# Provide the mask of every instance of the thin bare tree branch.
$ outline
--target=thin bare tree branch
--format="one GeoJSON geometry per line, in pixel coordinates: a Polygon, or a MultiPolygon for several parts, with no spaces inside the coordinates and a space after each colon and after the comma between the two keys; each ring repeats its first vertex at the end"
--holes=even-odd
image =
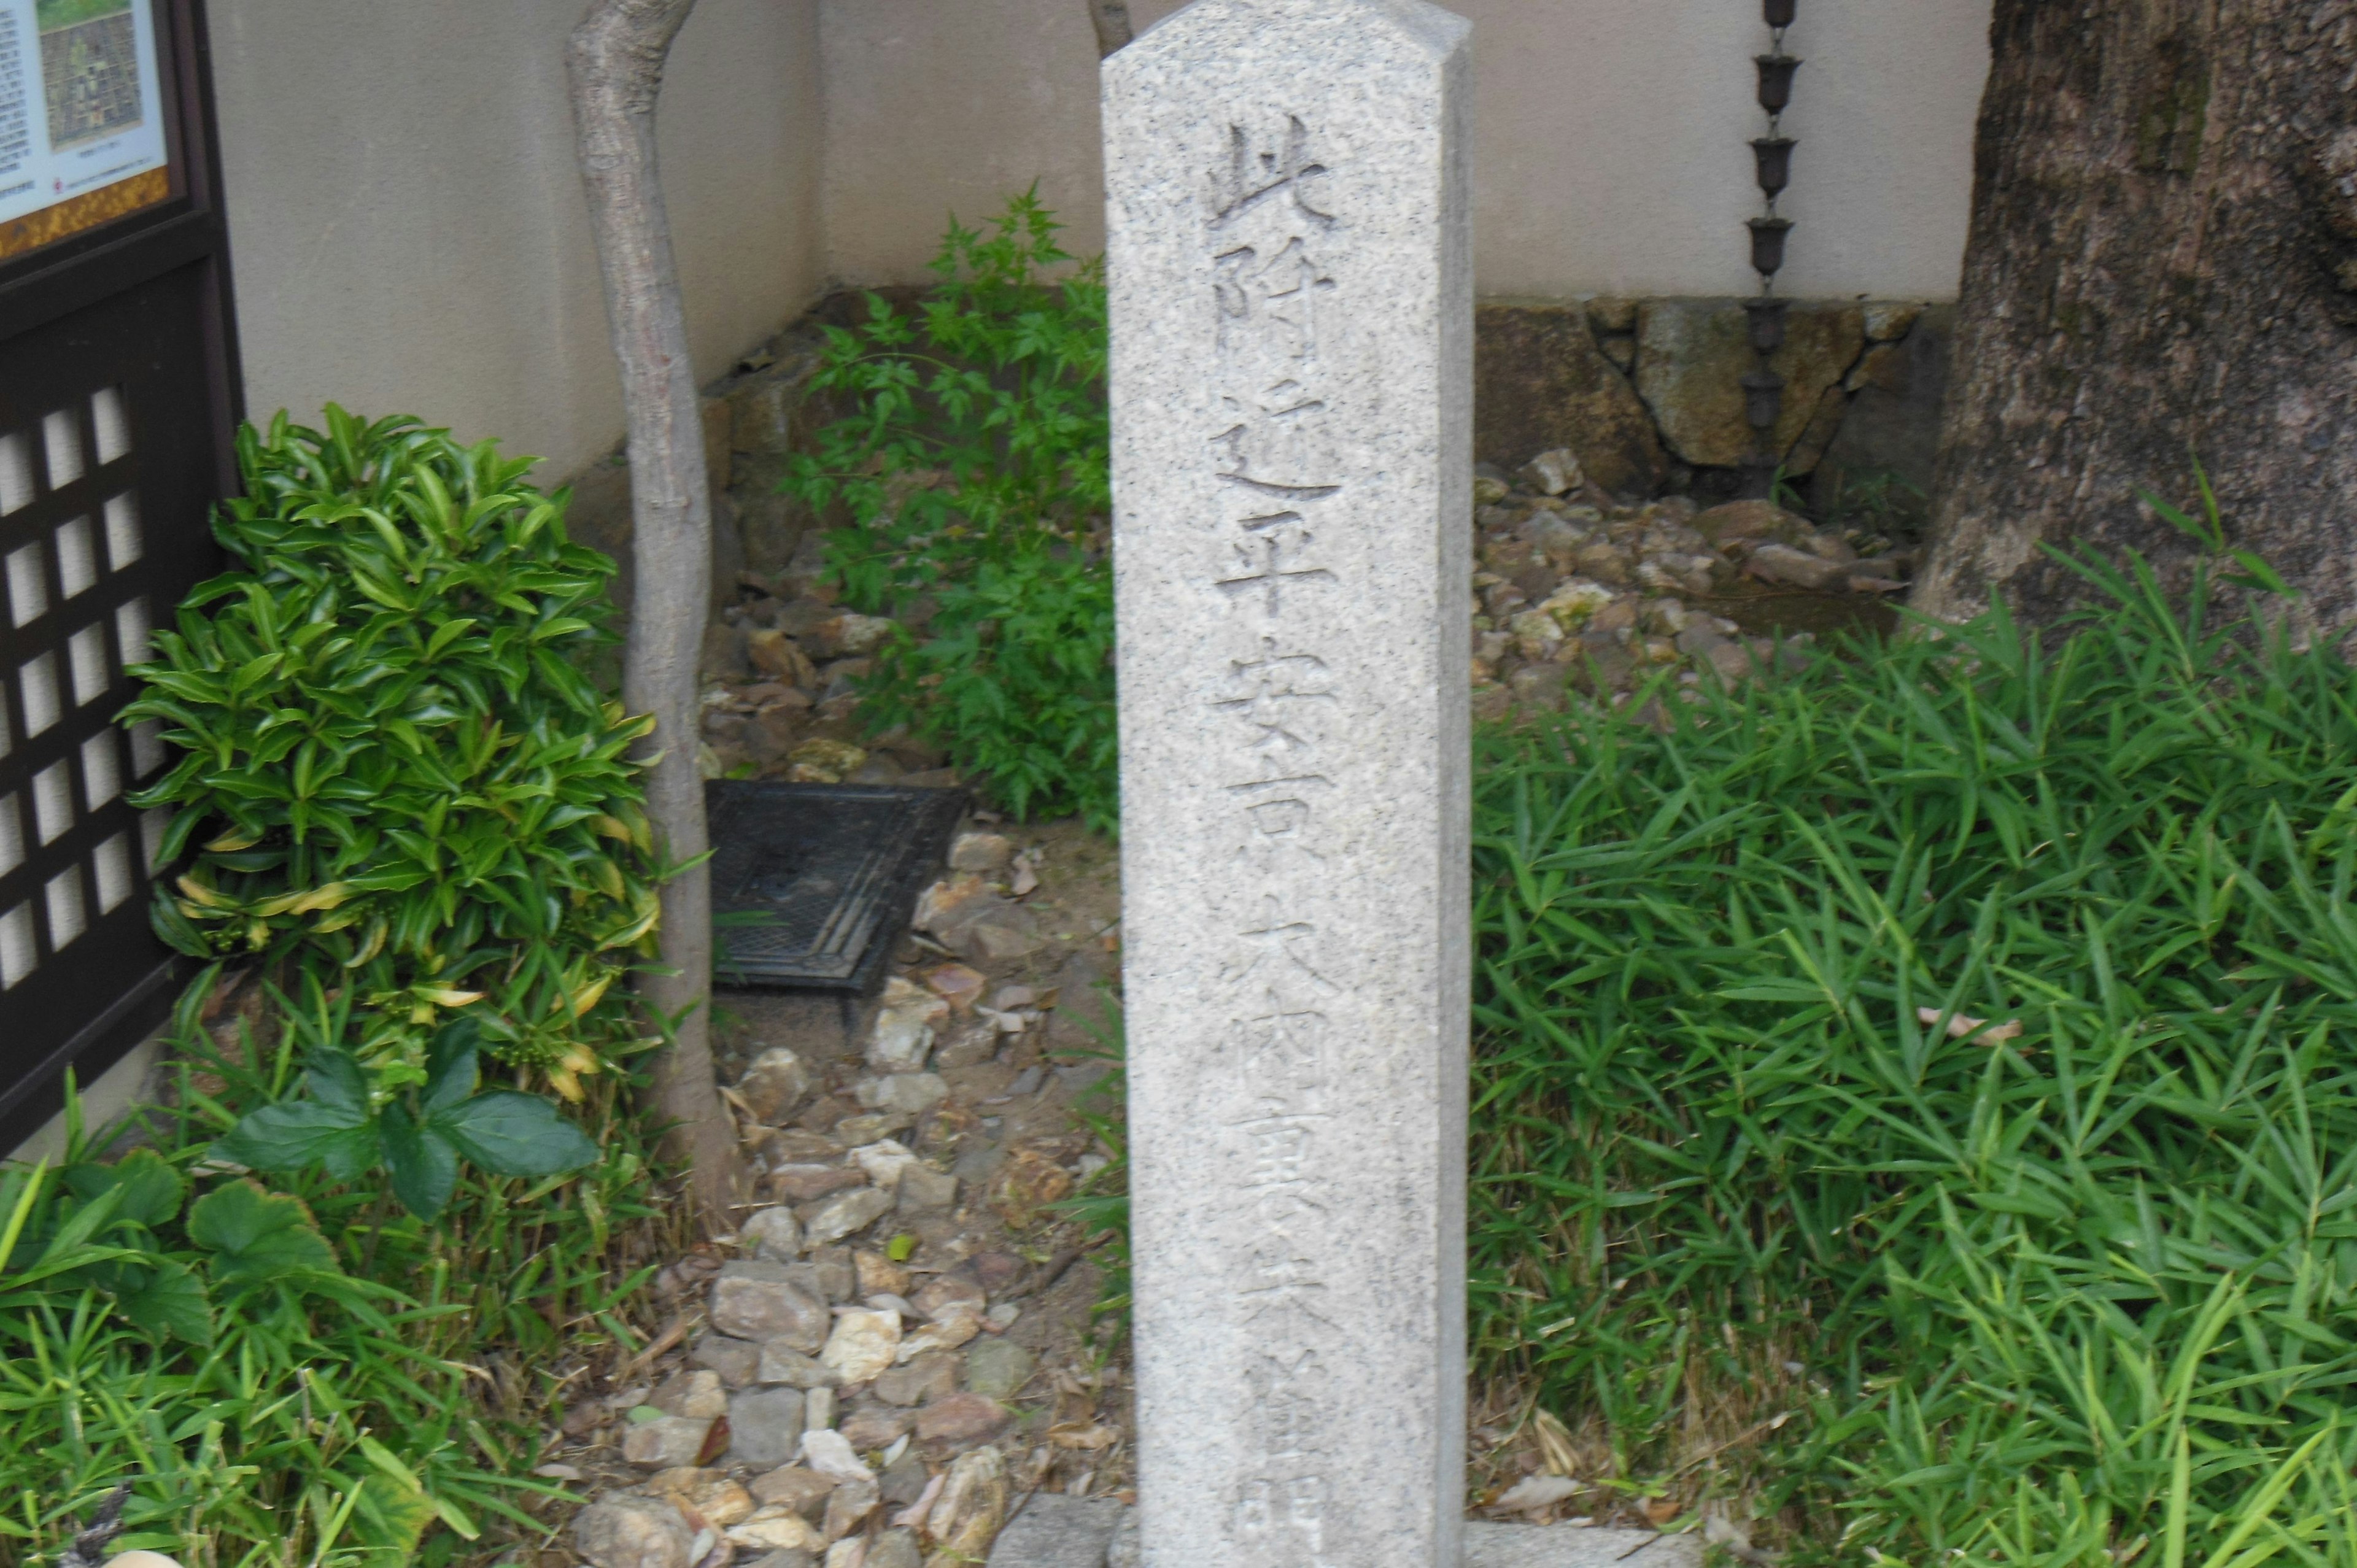
{"type": "Polygon", "coordinates": [[[668,50],[695,0],[595,0],[567,41],[566,59],[580,163],[624,392],[633,510],[634,598],[627,641],[623,696],[629,711],[654,715],[647,801],[661,853],[671,865],[691,865],[662,886],[661,972],[643,977],[642,998],[668,1025],[669,1041],[653,1064],[656,1110],[674,1123],[670,1152],[692,1164],[696,1199],[707,1224],[727,1225],[741,1171],[733,1123],[718,1096],[710,1047],[711,911],[703,781],[698,768],[698,661],[708,607],[712,517],[699,406],[670,232],[658,175],[654,114],[668,50]]]}
{"type": "Polygon", "coordinates": [[[1127,0],[1086,0],[1098,39],[1101,59],[1110,55],[1132,41],[1134,33],[1127,0]]]}

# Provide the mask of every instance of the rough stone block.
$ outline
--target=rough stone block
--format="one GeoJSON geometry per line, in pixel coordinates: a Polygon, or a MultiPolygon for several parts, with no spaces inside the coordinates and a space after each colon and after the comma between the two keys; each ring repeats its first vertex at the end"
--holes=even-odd
{"type": "Polygon", "coordinates": [[[1158,1509],[1146,1550],[1157,1568],[1279,1568],[1313,1558],[1364,1568],[1429,1568],[1457,1553],[1463,1424],[1463,1272],[1472,360],[1467,23],[1422,0],[1198,0],[1106,60],[1104,79],[1122,748],[1124,932],[1137,1250],[1136,1379],[1141,1484],[1158,1509]],[[1375,1408],[1416,1412],[1413,1421],[1367,1421],[1375,1408]]]}

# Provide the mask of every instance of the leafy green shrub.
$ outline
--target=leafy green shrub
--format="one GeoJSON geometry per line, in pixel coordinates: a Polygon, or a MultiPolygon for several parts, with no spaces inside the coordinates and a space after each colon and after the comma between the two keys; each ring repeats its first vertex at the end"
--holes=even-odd
{"type": "Polygon", "coordinates": [[[1100,264],[1091,261],[1055,282],[1046,273],[1072,259],[1055,245],[1053,219],[1029,193],[1012,201],[988,238],[952,223],[931,269],[942,278],[912,318],[870,294],[870,319],[856,330],[832,328],[816,385],[852,410],[818,432],[815,453],[797,457],[785,487],[813,508],[841,503],[852,521],[828,535],[828,568],[847,604],[872,614],[929,604],[932,618],[923,638],[903,633],[880,651],[863,710],[878,730],[902,725],[943,746],[1020,818],[1076,812],[1108,832],[1117,821],[1112,594],[1105,529],[1109,502],[1104,295],[1100,264]]]}
{"type": "Polygon", "coordinates": [[[307,1170],[273,1193],[212,1160],[216,1144],[249,1110],[285,1099],[300,1070],[296,1036],[220,1055],[190,1021],[202,993],[191,993],[175,1033],[179,1113],[149,1112],[156,1145],[102,1164],[78,1133],[60,1169],[0,1171],[0,1565],[53,1554],[115,1484],[134,1483],[121,1549],[146,1546],[188,1562],[297,1568],[447,1563],[479,1552],[502,1530],[531,1541],[544,1530],[530,1506],[560,1488],[530,1477],[556,1386],[541,1369],[554,1355],[583,1356],[609,1342],[635,1348],[634,1296],[673,1243],[659,1236],[643,1129],[614,1105],[615,1079],[587,1085],[599,1137],[586,1172],[532,1182],[461,1172],[441,1225],[404,1217],[382,1189],[307,1170]]]}
{"type": "Polygon", "coordinates": [[[155,924],[169,943],[198,957],[289,960],[367,1000],[358,1054],[379,1093],[425,1081],[426,1043],[443,1012],[464,1007],[490,1051],[571,1096],[633,1032],[628,1011],[606,992],[657,918],[638,768],[626,750],[646,729],[604,698],[575,662],[613,638],[599,623],[611,561],[565,538],[562,495],[544,496],[521,481],[531,462],[500,458],[490,442],[468,449],[407,416],[366,423],[330,406],[324,434],[275,419],[267,433],[242,430],[238,452],[248,494],[221,508],[214,531],[241,567],[196,588],[139,674],[149,689],[124,717],[156,720],[186,756],[135,803],[178,809],[162,849],[167,861],[197,845],[188,871],[158,897],[155,924]]]}
{"type": "Polygon", "coordinates": [[[440,1215],[453,1195],[461,1155],[487,1172],[504,1176],[550,1176],[576,1171],[597,1158],[597,1145],[544,1099],[509,1090],[479,1090],[479,1022],[465,1013],[441,1026],[427,1046],[422,1087],[374,1093],[361,1059],[351,1047],[356,1013],[350,991],[330,997],[311,976],[304,1007],[280,1006],[293,1038],[305,1044],[305,1095],[249,1111],[213,1148],[214,1157],[268,1173],[297,1172],[317,1166],[337,1181],[350,1183],[381,1167],[388,1174],[392,1192],[410,1213],[430,1221],[440,1215]]]}
{"type": "Polygon", "coordinates": [[[2123,571],[2082,563],[2107,605],[2050,642],[1994,613],[1941,640],[1911,640],[1684,709],[1662,734],[1619,714],[1579,713],[1546,733],[1488,736],[1479,775],[1473,1317],[1480,1364],[1534,1380],[1557,1414],[1603,1428],[1624,1477],[1665,1465],[1682,1431],[1749,1411],[1712,1469],[1764,1476],[1762,1503],[1813,1520],[1803,1552],[1844,1561],[2064,1564],[2357,1563],[2350,1391],[2357,1371],[2357,680],[2341,657],[2215,613],[2205,575],[2179,610],[2138,562],[2123,571]]]}

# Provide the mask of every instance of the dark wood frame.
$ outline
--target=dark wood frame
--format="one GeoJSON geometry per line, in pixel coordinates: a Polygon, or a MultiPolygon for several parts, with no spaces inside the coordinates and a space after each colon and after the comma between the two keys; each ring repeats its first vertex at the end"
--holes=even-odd
{"type": "MultiPolygon", "coordinates": [[[[173,183],[168,199],[0,264],[0,429],[59,394],[42,383],[68,384],[76,355],[150,357],[145,367],[171,395],[133,400],[134,453],[117,462],[135,471],[146,552],[134,567],[113,574],[148,599],[151,625],[165,625],[188,586],[220,565],[206,523],[210,505],[236,487],[233,437],[242,403],[203,0],[154,0],[173,183]]],[[[185,970],[148,930],[149,886],[142,865],[132,898],[91,923],[58,964],[63,977],[24,997],[0,992],[0,1152],[11,1147],[57,1112],[68,1068],[86,1086],[167,1017],[185,970]]],[[[89,737],[87,721],[28,738],[15,711],[9,713],[11,748],[0,759],[0,789],[26,797],[30,778],[89,737]]],[[[61,607],[19,629],[0,619],[0,684],[68,618],[61,607]]],[[[87,830],[92,838],[136,822],[119,797],[101,810],[85,805],[64,845],[87,830]]],[[[27,863],[6,877],[9,903],[54,870],[27,822],[27,863]]],[[[53,510],[60,518],[89,502],[79,491],[98,482],[92,477],[59,491],[53,510]]],[[[87,707],[116,710],[135,693],[117,670],[105,694],[87,707]]],[[[7,525],[47,527],[47,496],[7,525]]],[[[126,789],[138,785],[135,763],[124,766],[126,789]]],[[[108,645],[120,663],[121,638],[110,629],[108,645]]],[[[81,417],[86,451],[91,435],[86,409],[81,417]]]]}

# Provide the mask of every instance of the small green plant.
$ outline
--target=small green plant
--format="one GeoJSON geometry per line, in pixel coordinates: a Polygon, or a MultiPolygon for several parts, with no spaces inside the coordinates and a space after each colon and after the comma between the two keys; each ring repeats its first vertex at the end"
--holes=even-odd
{"type": "Polygon", "coordinates": [[[817,385],[848,408],[794,464],[785,488],[813,508],[840,505],[851,521],[828,535],[828,570],[847,603],[873,614],[928,606],[931,624],[921,637],[904,631],[880,651],[864,710],[877,730],[903,725],[942,746],[1019,818],[1075,812],[1107,832],[1117,821],[1112,596],[1105,530],[1109,502],[1104,293],[1097,262],[1051,278],[1071,258],[1053,242],[1058,226],[1031,193],[1013,200],[987,237],[952,223],[931,269],[941,280],[911,317],[871,294],[868,320],[856,329],[832,328],[817,385]]]}
{"type": "Polygon", "coordinates": [[[263,1172],[285,1173],[318,1166],[332,1179],[350,1183],[382,1167],[393,1193],[409,1212],[428,1220],[440,1217],[455,1189],[461,1155],[493,1176],[538,1177],[565,1174],[592,1164],[597,1145],[544,1099],[508,1090],[479,1090],[479,1022],[464,1015],[440,1026],[426,1048],[424,1083],[414,1089],[373,1092],[361,1059],[347,1043],[354,1034],[351,993],[328,996],[313,978],[301,1010],[282,1003],[280,1012],[307,1047],[306,1095],[250,1111],[213,1148],[214,1157],[263,1172]]]}
{"type": "Polygon", "coordinates": [[[313,1165],[266,1189],[217,1156],[251,1112],[287,1101],[303,1073],[300,1035],[243,1036],[224,1053],[196,1025],[202,988],[190,992],[171,1028],[178,1111],[141,1112],[149,1144],[110,1161],[94,1155],[122,1130],[86,1134],[70,1097],[69,1149],[58,1168],[0,1169],[0,1566],[53,1559],[82,1519],[120,1482],[134,1487],[117,1549],[151,1548],[188,1562],[265,1568],[382,1568],[487,1561],[499,1536],[536,1543],[546,1529],[532,1509],[563,1489],[531,1475],[562,1383],[552,1363],[642,1345],[643,1284],[683,1240],[654,1187],[648,1132],[619,1101],[619,1073],[584,1085],[595,1136],[591,1163],[575,1174],[521,1179],[462,1165],[439,1223],[407,1215],[383,1182],[346,1182],[313,1165]]]}
{"type": "Polygon", "coordinates": [[[238,449],[247,493],[220,509],[214,532],[240,567],[194,589],[140,676],[148,691],[123,717],[155,722],[185,756],[135,803],[176,810],[161,850],[167,863],[196,846],[188,868],[158,895],[154,921],[166,940],[198,958],[286,961],[367,1001],[356,1054],[379,1094],[423,1082],[436,1019],[457,1008],[478,1022],[486,1049],[572,1097],[637,1032],[610,986],[656,922],[649,835],[630,743],[645,733],[583,676],[577,663],[612,638],[600,625],[611,561],[565,539],[563,494],[544,496],[522,481],[530,460],[501,458],[490,442],[468,448],[406,416],[367,423],[330,405],[324,433],[274,420],[268,431],[242,430],[238,449]]]}

